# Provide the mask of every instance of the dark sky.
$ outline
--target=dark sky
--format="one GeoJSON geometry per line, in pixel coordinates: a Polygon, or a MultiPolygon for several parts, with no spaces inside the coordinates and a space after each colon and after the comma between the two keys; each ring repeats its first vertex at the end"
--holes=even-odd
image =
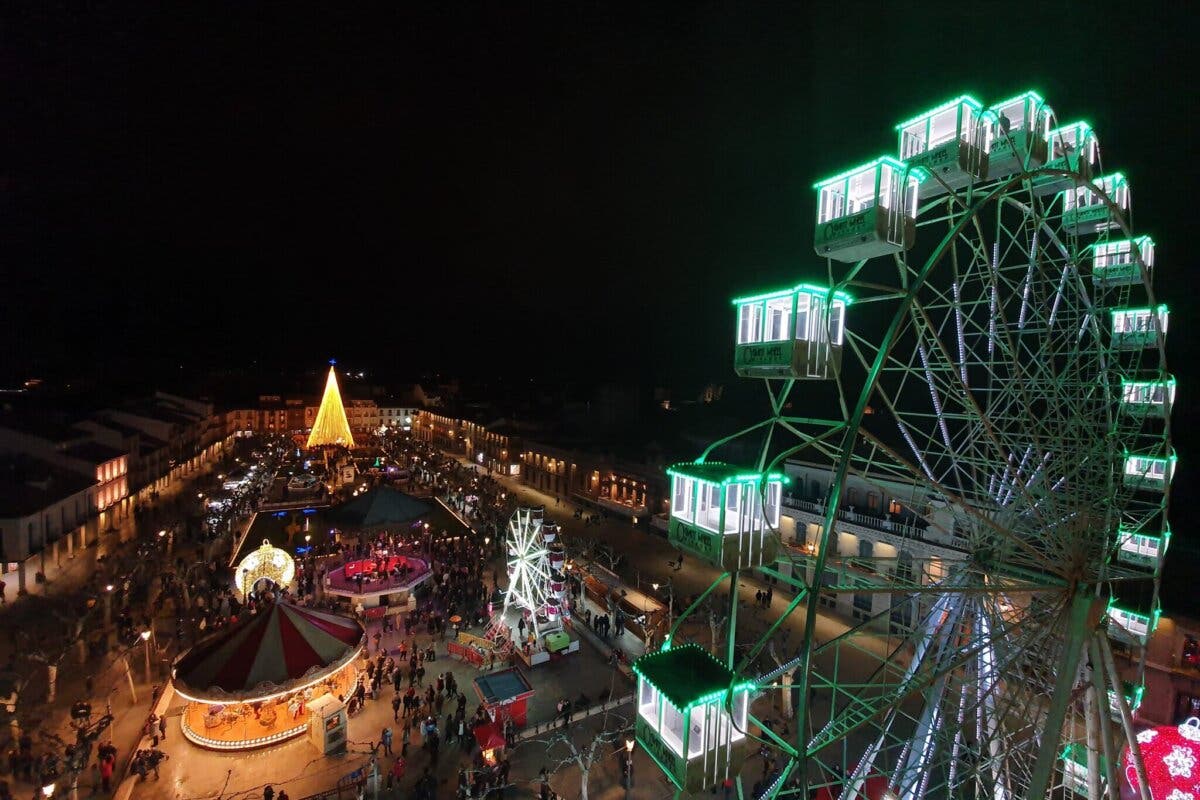
{"type": "Polygon", "coordinates": [[[1196,115],[1183,88],[1195,85],[1188,52],[1195,19],[1155,3],[1097,14],[1095,4],[1038,3],[1039,22],[1025,25],[1011,3],[904,6],[892,4],[654,4],[618,11],[597,3],[398,4],[382,14],[320,15],[295,4],[178,7],[168,16],[141,4],[90,3],[8,4],[3,39],[10,153],[0,176],[6,340],[18,369],[106,362],[116,353],[197,364],[280,360],[310,366],[331,355],[388,366],[682,378],[725,378],[731,295],[812,275],[820,266],[811,251],[813,180],[895,148],[893,123],[962,90],[991,101],[1033,85],[1067,118],[1085,117],[1099,129],[1107,162],[1132,176],[1138,223],[1158,235],[1163,276],[1171,273],[1192,214],[1181,189],[1197,177],[1190,139],[1196,115]]]}
{"type": "Polygon", "coordinates": [[[1169,355],[1181,380],[1175,436],[1183,458],[1176,489],[1191,487],[1196,399],[1193,290],[1196,165],[1196,12],[1183,3],[1050,2],[1033,3],[643,3],[393,3],[381,14],[358,9],[343,16],[313,13],[309,4],[4,3],[2,37],[7,155],[0,166],[0,289],[6,372],[22,374],[143,364],[150,375],[164,363],[192,366],[276,362],[309,368],[330,356],[403,370],[642,378],[663,383],[729,378],[730,296],[820,274],[812,249],[814,180],[895,149],[894,123],[962,91],[991,102],[1030,87],[1041,90],[1063,121],[1084,118],[1098,129],[1106,168],[1123,170],[1132,180],[1136,228],[1158,239],[1157,285],[1173,306],[1169,355]]]}

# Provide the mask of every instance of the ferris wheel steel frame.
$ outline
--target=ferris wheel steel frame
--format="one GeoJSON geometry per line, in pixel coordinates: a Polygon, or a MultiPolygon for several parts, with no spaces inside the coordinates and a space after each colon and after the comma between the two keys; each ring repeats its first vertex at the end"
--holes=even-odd
{"type": "MultiPolygon", "coordinates": [[[[816,451],[834,467],[814,552],[800,556],[784,547],[780,563],[757,570],[797,590],[782,612],[736,659],[739,569],[724,571],[675,622],[666,642],[719,585],[730,579],[726,661],[737,676],[744,676],[784,623],[804,605],[803,642],[795,657],[757,677],[759,692],[795,691],[800,699],[793,743],[750,714],[762,737],[746,735],[783,753],[787,762],[760,797],[810,796],[812,763],[824,774],[840,769],[842,800],[860,796],[879,759],[893,761],[887,787],[903,800],[919,800],[935,787],[952,796],[974,785],[997,800],[1071,791],[1053,782],[1064,727],[1083,730],[1088,746],[1088,796],[1116,796],[1116,746],[1102,699],[1112,694],[1125,740],[1134,741],[1131,715],[1097,607],[1114,585],[1149,582],[1155,606],[1162,561],[1149,573],[1119,566],[1110,539],[1129,503],[1168,529],[1169,478],[1159,501],[1139,501],[1115,468],[1116,438],[1150,438],[1170,456],[1170,412],[1166,412],[1161,435],[1147,434],[1116,407],[1121,355],[1104,337],[1102,296],[1114,287],[1087,288],[1080,234],[1065,226],[1057,190],[1046,199],[1034,191],[1035,179],[1056,178],[1098,194],[1120,232],[1133,242],[1130,222],[1108,193],[1070,169],[1030,168],[1027,162],[1007,178],[970,184],[922,202],[916,227],[950,226],[922,264],[910,265],[907,252],[850,263],[839,278],[826,258],[828,290],[867,290],[854,304],[897,303],[877,346],[846,327],[846,345],[866,372],[856,398],[843,383],[843,369],[833,379],[842,420],[784,414],[799,378],[764,378],[772,416],[709,445],[696,462],[737,438],[761,434],[757,471],[767,473],[806,451],[816,451]],[[967,522],[974,544],[956,569],[931,582],[899,571],[899,552],[890,571],[874,569],[885,557],[837,555],[837,540],[848,480],[852,478],[899,481],[944,500],[955,522],[967,522]],[[1111,441],[1096,439],[1097,420],[1072,407],[1071,438],[1054,448],[1035,446],[1069,410],[1048,408],[1047,398],[1029,394],[1063,378],[1055,370],[1062,353],[1030,351],[1024,337],[1071,323],[1078,332],[1066,365],[1087,359],[1100,387],[1084,379],[1059,386],[1059,393],[1100,417],[1111,441]],[[838,684],[838,669],[817,669],[815,657],[846,645],[862,650],[853,638],[904,603],[912,607],[911,633],[883,637],[898,642],[861,684],[838,684]],[[893,602],[819,645],[815,636],[822,593],[891,594],[893,602]],[[933,775],[939,729],[974,720],[981,752],[957,730],[950,745],[947,775],[933,775]],[[910,457],[864,426],[874,402],[896,423],[910,457]],[[874,725],[875,734],[852,762],[844,745],[840,764],[824,764],[819,754],[874,725]],[[1078,478],[1102,514],[1083,513],[1086,504],[1047,501],[1078,478]],[[1029,297],[1051,284],[1033,285],[1059,265],[1062,273],[1050,308],[1039,308],[1029,297]],[[816,687],[830,692],[830,718],[817,730],[808,698],[816,687]],[[896,286],[865,279],[867,267],[891,260],[897,270],[896,286]],[[931,408],[918,412],[901,406],[914,384],[928,391],[931,408]],[[1036,684],[1010,685],[1017,661],[1028,653],[1036,684]],[[1021,535],[1030,525],[1011,517],[1016,511],[1033,519],[1053,547],[1021,535]],[[1012,440],[1015,420],[1033,428],[1023,456],[1012,440]],[[991,292],[965,302],[963,275],[991,292]],[[937,287],[930,278],[946,267],[956,276],[951,286],[937,287]],[[1027,277],[1013,281],[1008,274],[1023,255],[1028,263],[1027,277]],[[988,358],[1009,358],[1003,363],[968,357],[985,339],[988,358]],[[1072,463],[1060,450],[1087,446],[1087,457],[1072,463]],[[947,699],[958,698],[957,723],[946,723],[947,699]],[[1021,292],[1016,321],[1004,317],[1015,295],[1000,292],[1021,292]],[[976,371],[984,376],[986,409],[977,402],[976,371]],[[1026,595],[1031,609],[1016,614],[1010,599],[1026,595]],[[1046,594],[1057,599],[1034,615],[1033,600],[1046,594]],[[845,577],[852,566],[864,566],[871,577],[845,577]],[[992,404],[995,408],[1024,415],[996,421],[992,404]],[[924,702],[915,714],[903,709],[912,699],[924,702]],[[829,584],[831,558],[843,563],[829,584]],[[799,792],[784,786],[799,771],[799,792]],[[972,311],[987,307],[986,328],[972,311]],[[917,597],[932,598],[923,617],[917,597]],[[1033,761],[1008,758],[1014,747],[1033,761]],[[1001,729],[1016,719],[1029,721],[1007,732],[1001,729]],[[994,231],[983,217],[994,206],[994,231]],[[1051,462],[1056,483],[1045,489],[1051,462]],[[776,680],[794,670],[796,683],[776,680]],[[923,290],[941,303],[922,303],[923,290]],[[897,351],[914,337],[912,353],[897,351]],[[926,419],[925,429],[905,421],[926,419]],[[1099,753],[1108,756],[1101,776],[1099,753]]],[[[1163,327],[1157,314],[1150,315],[1155,344],[1144,352],[1161,376],[1167,377],[1163,327]]],[[[1156,307],[1150,272],[1137,246],[1132,249],[1149,307],[1156,307]]],[[[1136,742],[1132,749],[1142,795],[1149,800],[1136,742]]],[[[1127,286],[1115,292],[1119,302],[1133,290],[1127,286]]]]}

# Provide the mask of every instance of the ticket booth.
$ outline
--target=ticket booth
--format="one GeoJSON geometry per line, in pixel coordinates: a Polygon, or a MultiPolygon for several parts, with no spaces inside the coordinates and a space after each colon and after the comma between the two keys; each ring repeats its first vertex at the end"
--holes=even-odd
{"type": "Polygon", "coordinates": [[[514,724],[519,727],[526,725],[528,699],[533,696],[534,690],[522,671],[516,667],[479,676],[473,679],[472,683],[481,702],[493,722],[500,722],[508,717],[514,724]]]}
{"type": "Polygon", "coordinates": [[[345,749],[347,741],[347,718],[344,702],[339,700],[333,695],[327,694],[315,699],[308,704],[309,720],[309,739],[321,754],[333,754],[345,749]]]}

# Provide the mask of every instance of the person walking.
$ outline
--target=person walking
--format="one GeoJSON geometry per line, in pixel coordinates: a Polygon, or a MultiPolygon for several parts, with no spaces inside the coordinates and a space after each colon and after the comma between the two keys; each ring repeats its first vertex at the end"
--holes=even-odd
{"type": "Polygon", "coordinates": [[[393,756],[392,748],[393,732],[390,727],[383,727],[381,734],[381,743],[383,747],[384,754],[390,757],[393,756]]]}
{"type": "Polygon", "coordinates": [[[401,741],[401,757],[406,759],[410,738],[410,733],[411,727],[407,724],[402,726],[401,741]]]}
{"type": "Polygon", "coordinates": [[[274,800],[275,792],[272,786],[268,784],[264,787],[263,792],[263,800],[274,800]]]}
{"type": "Polygon", "coordinates": [[[103,792],[107,794],[111,791],[111,784],[115,763],[115,758],[110,755],[106,754],[100,759],[99,768],[101,779],[101,787],[103,792]]]}
{"type": "Polygon", "coordinates": [[[165,714],[159,717],[158,722],[158,728],[160,735],[161,740],[165,742],[166,738],[167,724],[165,714]]]}
{"type": "Polygon", "coordinates": [[[397,689],[392,699],[391,704],[393,711],[393,722],[399,722],[399,712],[402,701],[397,689]]]}

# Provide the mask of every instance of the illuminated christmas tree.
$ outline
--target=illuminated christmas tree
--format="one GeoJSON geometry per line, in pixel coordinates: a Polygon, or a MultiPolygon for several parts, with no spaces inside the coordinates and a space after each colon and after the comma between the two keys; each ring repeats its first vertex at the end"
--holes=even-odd
{"type": "Polygon", "coordinates": [[[324,394],[307,443],[307,447],[326,446],[336,445],[340,446],[353,447],[354,443],[341,397],[334,368],[331,363],[324,394]]]}

